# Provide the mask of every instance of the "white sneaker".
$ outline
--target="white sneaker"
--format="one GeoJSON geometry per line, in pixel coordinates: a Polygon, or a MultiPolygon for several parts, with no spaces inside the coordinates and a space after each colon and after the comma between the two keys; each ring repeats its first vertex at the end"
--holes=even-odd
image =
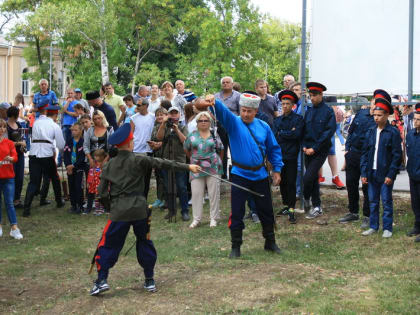
{"type": "Polygon", "coordinates": [[[198,227],[200,225],[200,221],[194,220],[193,221],[190,225],[189,228],[193,229],[194,228],[198,227]]]}
{"type": "Polygon", "coordinates": [[[385,238],[390,238],[392,236],[392,232],[388,230],[384,230],[383,233],[382,237],[385,238]]]}
{"type": "Polygon", "coordinates": [[[210,227],[216,227],[217,225],[217,221],[215,220],[211,220],[210,223],[210,227]]]}
{"type": "Polygon", "coordinates": [[[363,232],[362,233],[363,236],[367,236],[371,235],[375,233],[376,233],[378,232],[374,229],[370,228],[369,229],[363,232]]]}
{"type": "Polygon", "coordinates": [[[14,230],[11,230],[10,232],[10,236],[18,240],[23,239],[23,236],[18,228],[14,230]]]}
{"type": "Polygon", "coordinates": [[[2,227],[0,227],[0,237],[2,237],[3,233],[2,227]]]}

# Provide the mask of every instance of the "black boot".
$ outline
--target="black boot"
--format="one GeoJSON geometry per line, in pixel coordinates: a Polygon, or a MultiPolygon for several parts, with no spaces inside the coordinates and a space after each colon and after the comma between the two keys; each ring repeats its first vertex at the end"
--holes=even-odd
{"type": "Polygon", "coordinates": [[[30,208],[26,207],[24,207],[23,213],[23,217],[29,217],[30,215],[30,208]]]}
{"type": "Polygon", "coordinates": [[[231,230],[231,234],[232,250],[229,256],[229,258],[233,259],[241,257],[240,256],[240,247],[242,243],[242,230],[231,230]]]}
{"type": "Polygon", "coordinates": [[[263,233],[262,231],[263,236],[265,239],[264,249],[271,252],[278,254],[280,254],[282,253],[280,249],[276,244],[275,242],[274,225],[263,225],[263,233]]]}

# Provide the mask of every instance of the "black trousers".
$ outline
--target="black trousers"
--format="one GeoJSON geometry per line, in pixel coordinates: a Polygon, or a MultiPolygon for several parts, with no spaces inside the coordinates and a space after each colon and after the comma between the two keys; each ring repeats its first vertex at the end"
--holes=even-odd
{"type": "Polygon", "coordinates": [[[29,156],[29,166],[30,180],[27,189],[24,204],[24,208],[29,210],[34,197],[37,191],[39,191],[43,174],[46,174],[51,181],[52,181],[55,197],[56,202],[61,203],[62,194],[61,189],[60,182],[54,157],[38,158],[34,156],[29,156]]]}
{"type": "Polygon", "coordinates": [[[283,160],[284,165],[281,171],[281,175],[280,190],[283,202],[283,204],[288,206],[290,208],[295,208],[296,200],[296,189],[297,167],[297,158],[293,160],[283,160]]]}
{"type": "Polygon", "coordinates": [[[83,204],[83,190],[82,185],[84,174],[84,170],[77,170],[73,169],[73,174],[69,175],[68,174],[68,178],[69,190],[70,200],[72,207],[77,207],[77,206],[81,208],[83,204]]]}
{"type": "Polygon", "coordinates": [[[49,190],[50,185],[50,181],[51,181],[47,173],[43,172],[42,177],[42,183],[40,191],[40,200],[44,200],[47,198],[49,190]]]}
{"type": "MultiPolygon", "coordinates": [[[[359,192],[359,183],[361,174],[360,165],[361,153],[350,151],[345,155],[346,167],[346,184],[348,195],[349,205],[348,203],[349,212],[355,214],[359,214],[359,201],[360,197],[359,192]]],[[[365,217],[369,217],[370,213],[368,191],[368,185],[362,185],[362,190],[364,198],[363,203],[363,214],[365,217]]]]}
{"type": "Polygon", "coordinates": [[[410,185],[411,203],[412,207],[415,217],[415,226],[419,228],[420,228],[420,181],[415,181],[410,178],[409,181],[410,185]]]}
{"type": "MultiPolygon", "coordinates": [[[[254,181],[231,173],[231,178],[232,182],[252,190],[265,196],[264,197],[252,196],[255,202],[256,207],[256,211],[259,217],[262,226],[274,226],[274,217],[272,204],[271,189],[268,177],[262,180],[254,181]]],[[[231,186],[231,205],[232,209],[229,220],[228,225],[231,231],[238,230],[242,231],[245,227],[243,220],[245,212],[245,204],[249,196],[249,193],[234,186],[231,186]]]]}
{"type": "Polygon", "coordinates": [[[305,165],[306,169],[305,174],[303,179],[304,185],[303,189],[304,199],[308,201],[311,197],[313,207],[318,207],[321,205],[320,194],[320,189],[318,179],[318,172],[326,160],[328,155],[328,150],[324,150],[316,153],[312,155],[305,155],[305,165]]]}

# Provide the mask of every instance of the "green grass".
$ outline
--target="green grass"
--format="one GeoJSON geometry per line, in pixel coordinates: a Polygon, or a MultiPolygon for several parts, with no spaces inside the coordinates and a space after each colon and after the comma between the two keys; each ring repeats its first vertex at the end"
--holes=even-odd
{"type": "MultiPolygon", "coordinates": [[[[324,218],[329,224],[322,225],[306,220],[298,213],[298,225],[289,225],[285,217],[278,218],[277,242],[284,252],[278,257],[264,251],[260,226],[247,221],[241,259],[231,260],[227,258],[230,251],[230,235],[226,225],[231,202],[228,193],[222,195],[222,220],[217,228],[210,229],[206,218],[201,226],[192,231],[179,217],[177,223],[168,223],[163,218],[166,213],[158,209],[153,212],[152,235],[158,254],[155,277],[159,291],[152,295],[142,290],[143,274],[137,263],[134,248],[127,256],[123,255],[134,242],[134,234],[130,232],[117,264],[110,272],[109,283],[112,289],[96,299],[88,294],[96,275],[87,275],[93,253],[106,221],[106,217],[67,215],[68,202],[63,210],[51,207],[37,207],[38,201],[34,200],[33,215],[29,218],[17,217],[25,239],[18,241],[9,238],[7,225],[3,224],[4,235],[0,240],[0,313],[41,314],[102,314],[177,314],[181,313],[226,314],[234,313],[241,314],[420,314],[420,281],[419,246],[404,234],[412,225],[413,219],[408,195],[395,196],[394,234],[391,239],[383,240],[380,234],[369,237],[361,237],[360,222],[344,225],[337,224],[337,219],[346,212],[346,193],[323,189],[324,218]]],[[[281,205],[276,192],[276,210],[281,205]]],[[[153,190],[150,195],[152,201],[155,194],[153,190]]],[[[208,215],[208,204],[204,213],[208,215]]]]}

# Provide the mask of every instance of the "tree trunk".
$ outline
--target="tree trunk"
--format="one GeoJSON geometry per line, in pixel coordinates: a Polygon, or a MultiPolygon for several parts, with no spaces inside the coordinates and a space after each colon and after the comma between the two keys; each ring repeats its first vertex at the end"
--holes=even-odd
{"type": "Polygon", "coordinates": [[[108,65],[107,48],[107,44],[106,40],[102,40],[100,45],[101,53],[101,68],[102,80],[102,84],[109,82],[109,74],[108,65]]]}
{"type": "MultiPolygon", "coordinates": [[[[138,72],[139,67],[140,63],[141,47],[141,42],[139,39],[138,51],[137,53],[135,67],[133,77],[131,93],[133,96],[135,93],[135,79],[136,75],[138,72]]],[[[138,31],[137,33],[137,40],[138,38],[138,31]]]]}
{"type": "MultiPolygon", "coordinates": [[[[37,57],[40,71],[43,78],[45,77],[44,74],[42,66],[43,64],[41,52],[41,50],[39,38],[38,36],[35,36],[35,42],[37,54],[37,57]]],[[[51,83],[52,82],[48,83],[51,84],[51,83]]]]}

